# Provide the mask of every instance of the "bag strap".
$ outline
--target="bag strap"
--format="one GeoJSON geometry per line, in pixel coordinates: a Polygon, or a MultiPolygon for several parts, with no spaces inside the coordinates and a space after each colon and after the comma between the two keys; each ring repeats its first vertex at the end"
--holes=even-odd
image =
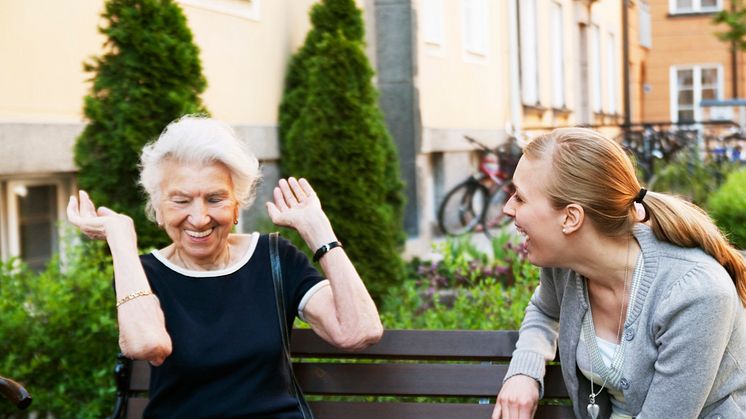
{"type": "Polygon", "coordinates": [[[274,232],[269,234],[269,252],[275,295],[277,312],[283,346],[284,358],[289,378],[289,393],[298,400],[299,406],[304,419],[313,419],[313,415],[294,374],[292,366],[292,362],[290,350],[290,337],[287,325],[281,266],[279,255],[278,243],[279,233],[274,232]]]}

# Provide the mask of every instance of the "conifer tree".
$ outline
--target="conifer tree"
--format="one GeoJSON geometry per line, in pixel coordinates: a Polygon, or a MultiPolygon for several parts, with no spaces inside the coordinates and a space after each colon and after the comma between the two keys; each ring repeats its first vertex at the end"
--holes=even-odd
{"type": "Polygon", "coordinates": [[[80,187],[90,193],[95,204],[106,206],[133,217],[138,234],[138,243],[141,248],[165,245],[168,241],[168,237],[146,218],[143,210],[144,196],[137,183],[139,155],[143,145],[155,139],[169,122],[185,114],[205,111],[199,96],[205,90],[206,82],[202,74],[198,48],[194,43],[183,12],[173,0],[107,0],[102,16],[105,22],[98,30],[106,36],[103,54],[84,64],[85,70],[94,74],[92,87],[84,102],[84,113],[89,122],[75,145],[75,162],[79,169],[78,180],[80,187]]]}
{"type": "Polygon", "coordinates": [[[380,297],[387,288],[403,278],[403,265],[399,253],[404,236],[402,226],[404,200],[395,145],[385,126],[383,115],[377,103],[377,93],[372,83],[373,71],[364,52],[362,17],[353,0],[324,0],[313,8],[311,14],[314,27],[308,34],[305,44],[291,61],[283,102],[280,109],[281,163],[284,176],[307,177],[316,190],[337,234],[374,297],[380,297]]]}

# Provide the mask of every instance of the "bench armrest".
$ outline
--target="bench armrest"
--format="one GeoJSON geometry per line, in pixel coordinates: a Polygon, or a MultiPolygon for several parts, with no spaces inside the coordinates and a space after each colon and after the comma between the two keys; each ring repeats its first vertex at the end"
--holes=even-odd
{"type": "Polygon", "coordinates": [[[10,379],[0,376],[0,393],[4,396],[20,409],[26,409],[31,403],[32,399],[30,395],[22,385],[10,379]]]}

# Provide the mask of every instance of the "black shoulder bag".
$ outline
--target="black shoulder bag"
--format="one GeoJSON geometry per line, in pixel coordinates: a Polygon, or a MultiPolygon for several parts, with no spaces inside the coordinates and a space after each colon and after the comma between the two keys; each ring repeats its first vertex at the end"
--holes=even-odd
{"type": "Polygon", "coordinates": [[[271,266],[276,302],[277,312],[284,352],[284,359],[288,376],[288,390],[290,394],[298,400],[300,410],[304,419],[313,419],[313,415],[293,372],[290,350],[290,342],[287,324],[281,267],[278,246],[278,241],[279,233],[274,232],[269,234],[269,249],[271,266]]]}

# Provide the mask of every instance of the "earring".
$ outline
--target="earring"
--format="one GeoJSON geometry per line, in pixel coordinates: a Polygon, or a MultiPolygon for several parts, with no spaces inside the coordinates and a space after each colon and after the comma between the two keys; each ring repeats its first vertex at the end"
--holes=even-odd
{"type": "Polygon", "coordinates": [[[238,219],[237,217],[233,219],[235,220],[233,221],[234,225],[237,225],[238,223],[238,219]]]}
{"type": "Polygon", "coordinates": [[[567,229],[563,227],[562,229],[562,233],[567,234],[567,229]]]}

